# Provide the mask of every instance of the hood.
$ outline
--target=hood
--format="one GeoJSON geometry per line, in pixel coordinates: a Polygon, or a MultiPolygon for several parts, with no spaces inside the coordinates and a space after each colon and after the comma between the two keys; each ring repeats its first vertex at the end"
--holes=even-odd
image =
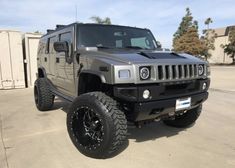
{"type": "Polygon", "coordinates": [[[128,64],[148,63],[166,63],[171,62],[172,64],[172,61],[176,63],[192,63],[198,62],[201,63],[205,62],[196,57],[188,54],[182,53],[178,53],[167,51],[160,51],[136,50],[114,50],[104,49],[106,50],[101,49],[103,50],[98,50],[100,56],[101,55],[107,57],[110,59],[117,61],[124,62],[128,64]]]}

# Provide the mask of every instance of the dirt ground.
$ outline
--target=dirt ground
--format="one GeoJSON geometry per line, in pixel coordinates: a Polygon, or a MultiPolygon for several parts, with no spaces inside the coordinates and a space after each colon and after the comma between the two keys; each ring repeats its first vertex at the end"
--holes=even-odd
{"type": "Polygon", "coordinates": [[[70,140],[66,130],[66,111],[69,104],[56,99],[55,105],[53,110],[46,112],[39,112],[34,105],[33,92],[32,88],[27,89],[7,90],[0,90],[0,168],[103,168],[118,168],[122,167],[133,168],[180,168],[184,167],[197,168],[235,168],[235,67],[212,67],[212,80],[209,99],[204,105],[202,113],[196,124],[189,128],[185,129],[178,129],[169,127],[160,122],[153,123],[145,126],[139,129],[130,127],[128,130],[128,143],[124,151],[115,157],[103,160],[91,159],[79,153],[70,140]]]}

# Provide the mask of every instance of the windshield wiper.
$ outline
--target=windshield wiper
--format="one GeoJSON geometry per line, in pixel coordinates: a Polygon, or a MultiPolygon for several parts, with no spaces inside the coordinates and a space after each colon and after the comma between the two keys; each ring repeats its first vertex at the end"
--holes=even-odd
{"type": "Polygon", "coordinates": [[[110,49],[111,47],[106,46],[96,45],[97,48],[106,49],[110,49]]]}
{"type": "Polygon", "coordinates": [[[137,46],[125,46],[124,48],[137,49],[146,49],[138,46],[137,46]]]}

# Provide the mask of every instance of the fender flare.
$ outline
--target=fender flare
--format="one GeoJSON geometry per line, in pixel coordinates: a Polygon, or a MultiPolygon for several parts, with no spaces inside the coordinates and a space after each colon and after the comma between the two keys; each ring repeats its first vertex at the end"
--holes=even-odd
{"type": "Polygon", "coordinates": [[[107,82],[104,75],[100,72],[89,70],[84,70],[78,75],[80,76],[82,74],[90,74],[95,75],[99,77],[102,83],[107,83],[107,82]]]}
{"type": "Polygon", "coordinates": [[[40,66],[39,68],[38,66],[37,77],[38,79],[39,77],[39,70],[42,70],[44,78],[47,78],[47,74],[45,68],[40,66]]]}

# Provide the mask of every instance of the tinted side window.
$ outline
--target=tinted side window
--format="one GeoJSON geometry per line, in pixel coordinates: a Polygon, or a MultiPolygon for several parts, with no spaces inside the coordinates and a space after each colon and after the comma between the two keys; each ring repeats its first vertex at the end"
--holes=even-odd
{"type": "Polygon", "coordinates": [[[69,45],[72,43],[72,33],[71,32],[67,32],[67,33],[60,34],[60,41],[67,41],[69,45]]]}
{"type": "Polygon", "coordinates": [[[72,33],[70,32],[65,32],[67,33],[60,34],[59,37],[59,41],[64,42],[64,41],[68,42],[69,50],[69,54],[71,57],[72,49],[72,44],[71,46],[72,42],[72,33]]]}

